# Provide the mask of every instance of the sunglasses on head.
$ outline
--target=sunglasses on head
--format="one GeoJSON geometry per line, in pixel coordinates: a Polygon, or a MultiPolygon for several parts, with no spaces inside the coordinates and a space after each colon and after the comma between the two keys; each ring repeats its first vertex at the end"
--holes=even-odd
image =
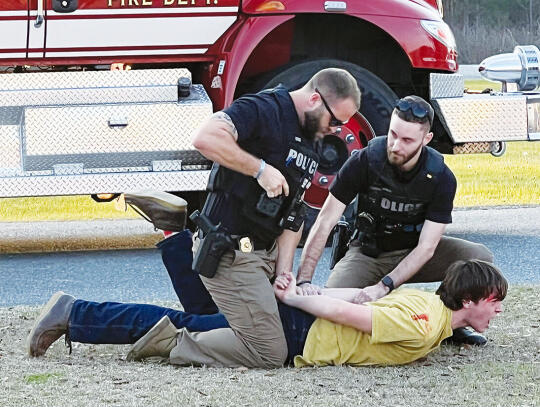
{"type": "Polygon", "coordinates": [[[410,111],[415,118],[422,120],[427,117],[428,120],[431,126],[432,120],[430,113],[431,112],[418,103],[413,101],[409,101],[404,99],[401,99],[396,102],[396,107],[399,111],[404,112],[410,111]]]}
{"type": "Polygon", "coordinates": [[[329,124],[330,127],[337,127],[345,125],[348,121],[342,121],[336,118],[334,114],[323,96],[317,88],[314,88],[315,92],[318,93],[326,109],[330,115],[331,116],[329,124]]]}

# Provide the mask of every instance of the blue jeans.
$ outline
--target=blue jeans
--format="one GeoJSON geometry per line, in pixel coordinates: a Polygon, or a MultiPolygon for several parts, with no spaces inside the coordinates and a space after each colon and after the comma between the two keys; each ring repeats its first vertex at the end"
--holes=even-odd
{"type": "Polygon", "coordinates": [[[188,229],[165,239],[157,245],[161,252],[163,261],[180,302],[186,312],[152,305],[110,302],[98,303],[81,300],[76,300],[72,308],[68,325],[68,336],[74,342],[101,344],[128,344],[136,342],[142,336],[165,315],[169,316],[173,324],[178,328],[186,328],[191,331],[206,331],[218,328],[230,327],[222,314],[217,314],[218,310],[210,295],[202,283],[198,274],[191,269],[192,261],[192,234],[188,229]]]}
{"type": "MultiPolygon", "coordinates": [[[[223,314],[217,312],[217,308],[198,275],[191,269],[192,259],[192,246],[191,233],[187,230],[164,240],[157,245],[162,254],[162,258],[178,298],[186,311],[182,311],[148,304],[142,304],[107,302],[100,303],[82,300],[76,300],[73,305],[68,324],[68,336],[71,341],[83,343],[102,344],[130,344],[135,343],[166,314],[177,328],[185,328],[190,331],[201,332],[219,328],[228,328],[229,324],[223,314]]],[[[278,302],[279,311],[288,347],[288,361],[292,362],[294,356],[302,353],[307,335],[315,316],[278,302]]]]}
{"type": "Polygon", "coordinates": [[[191,268],[193,259],[192,250],[192,234],[188,229],[181,232],[161,241],[156,245],[161,252],[163,262],[167,270],[174,289],[185,311],[197,314],[213,314],[218,312],[218,308],[200,279],[199,275],[191,268]]]}
{"type": "Polygon", "coordinates": [[[316,318],[316,317],[299,309],[278,302],[278,307],[288,349],[288,354],[286,363],[292,363],[295,356],[302,354],[309,330],[316,318]]]}
{"type": "Polygon", "coordinates": [[[75,342],[99,344],[133,344],[154,326],[166,314],[177,328],[185,328],[191,331],[206,331],[214,329],[228,327],[228,323],[222,314],[202,315],[194,314],[173,309],[146,304],[141,304],[106,302],[100,303],[81,300],[76,300],[73,305],[68,326],[69,339],[75,342]]]}

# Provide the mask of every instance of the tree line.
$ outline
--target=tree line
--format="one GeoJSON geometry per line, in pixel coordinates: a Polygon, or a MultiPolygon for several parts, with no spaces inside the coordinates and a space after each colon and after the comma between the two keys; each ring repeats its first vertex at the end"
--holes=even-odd
{"type": "Polygon", "coordinates": [[[460,64],[478,63],[485,58],[491,55],[506,52],[511,52],[516,45],[535,45],[540,46],[540,0],[443,0],[444,14],[444,20],[449,24],[453,31],[457,42],[460,64]]]}

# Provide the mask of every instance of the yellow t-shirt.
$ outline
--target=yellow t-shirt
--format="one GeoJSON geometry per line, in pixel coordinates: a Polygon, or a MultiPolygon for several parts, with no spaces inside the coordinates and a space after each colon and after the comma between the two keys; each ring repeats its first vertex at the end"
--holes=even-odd
{"type": "Polygon", "coordinates": [[[294,358],[295,367],[335,365],[370,365],[405,364],[420,358],[439,347],[442,340],[452,335],[451,322],[452,311],[445,306],[436,294],[413,289],[400,289],[372,303],[367,303],[372,309],[372,335],[364,333],[357,329],[318,318],[310,328],[302,354],[294,358]]]}

